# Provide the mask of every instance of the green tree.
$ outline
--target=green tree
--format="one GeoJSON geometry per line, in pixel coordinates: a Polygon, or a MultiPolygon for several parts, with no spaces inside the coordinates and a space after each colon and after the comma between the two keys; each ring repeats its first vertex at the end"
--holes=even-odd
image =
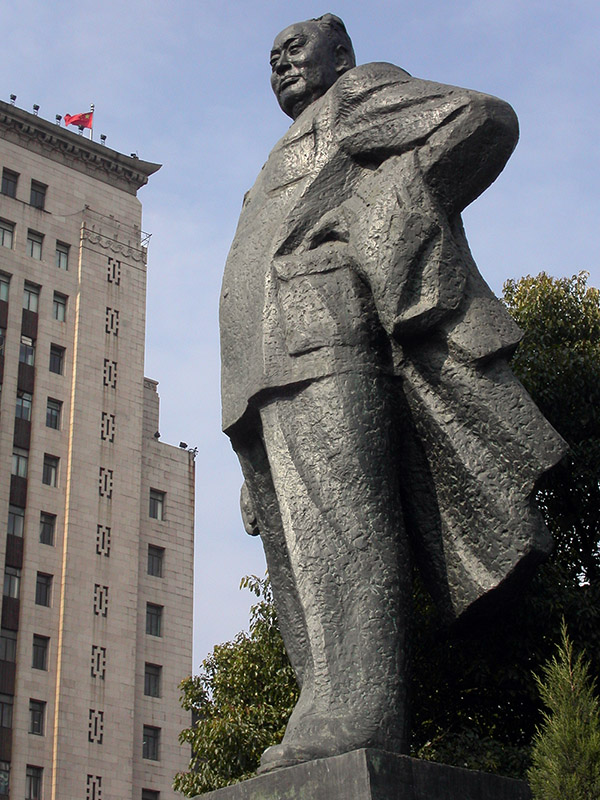
{"type": "Polygon", "coordinates": [[[594,693],[595,682],[590,675],[589,666],[581,654],[574,658],[572,644],[567,635],[566,626],[563,621],[558,652],[543,668],[542,675],[535,678],[542,700],[548,710],[543,712],[543,721],[534,738],[532,752],[532,766],[527,773],[535,800],[597,800],[600,796],[600,705],[594,693]]]}
{"type": "Polygon", "coordinates": [[[200,674],[185,679],[181,685],[183,707],[192,712],[193,724],[180,734],[180,743],[190,743],[192,750],[189,771],[177,774],[173,788],[189,796],[223,787],[249,777],[256,771],[264,748],[280,741],[298,695],[296,682],[277,627],[269,580],[251,576],[242,579],[241,588],[247,588],[257,596],[258,602],[251,607],[249,632],[242,632],[232,641],[216,646],[202,664],[200,674]]]}

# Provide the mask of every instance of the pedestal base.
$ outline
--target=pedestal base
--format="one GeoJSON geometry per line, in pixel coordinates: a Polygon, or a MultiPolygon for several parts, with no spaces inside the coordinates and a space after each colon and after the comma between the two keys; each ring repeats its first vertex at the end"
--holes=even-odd
{"type": "Polygon", "coordinates": [[[199,796],[203,800],[531,800],[528,785],[521,781],[425,761],[372,749],[361,749],[334,757],[308,762],[261,775],[238,784],[199,796]]]}

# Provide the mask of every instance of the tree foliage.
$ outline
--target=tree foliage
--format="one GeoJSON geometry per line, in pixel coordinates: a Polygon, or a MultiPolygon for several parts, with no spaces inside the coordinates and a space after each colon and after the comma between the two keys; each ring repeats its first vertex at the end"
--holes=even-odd
{"type": "Polygon", "coordinates": [[[532,752],[532,766],[527,773],[535,800],[597,800],[600,796],[600,705],[594,692],[595,682],[590,675],[589,667],[581,653],[574,659],[573,646],[567,635],[566,626],[563,621],[559,650],[543,668],[541,676],[535,678],[543,702],[548,710],[543,712],[543,720],[534,737],[532,752]]]}
{"type": "Polygon", "coordinates": [[[257,596],[258,602],[251,607],[249,632],[240,632],[233,641],[218,645],[202,663],[200,674],[186,679],[181,684],[183,708],[192,711],[193,725],[180,734],[180,743],[190,743],[192,750],[189,770],[176,776],[174,788],[189,796],[223,787],[248,777],[256,771],[262,753],[267,747],[280,741],[298,695],[296,682],[279,633],[268,580],[252,576],[242,579],[241,588],[247,588],[257,596]]]}

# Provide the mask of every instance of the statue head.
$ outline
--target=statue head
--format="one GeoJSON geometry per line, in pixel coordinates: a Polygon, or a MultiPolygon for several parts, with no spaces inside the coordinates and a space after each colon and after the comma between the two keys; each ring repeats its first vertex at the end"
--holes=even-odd
{"type": "Polygon", "coordinates": [[[291,119],[296,119],[304,109],[324,94],[345,71],[356,65],[352,44],[341,19],[331,13],[318,18],[293,24],[282,31],[275,39],[270,57],[271,71],[271,84],[281,108],[291,119]]]}

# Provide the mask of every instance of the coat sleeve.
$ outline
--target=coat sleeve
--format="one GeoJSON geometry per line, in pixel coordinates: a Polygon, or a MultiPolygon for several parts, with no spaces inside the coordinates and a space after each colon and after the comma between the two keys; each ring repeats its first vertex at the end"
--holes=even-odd
{"type": "Polygon", "coordinates": [[[460,88],[412,78],[404,71],[389,64],[369,64],[346,73],[336,84],[333,127],[336,132],[340,148],[364,166],[375,168],[392,156],[414,150],[418,151],[422,173],[429,187],[449,216],[461,211],[492,183],[501,171],[519,139],[517,117],[509,104],[495,97],[460,88]]]}

